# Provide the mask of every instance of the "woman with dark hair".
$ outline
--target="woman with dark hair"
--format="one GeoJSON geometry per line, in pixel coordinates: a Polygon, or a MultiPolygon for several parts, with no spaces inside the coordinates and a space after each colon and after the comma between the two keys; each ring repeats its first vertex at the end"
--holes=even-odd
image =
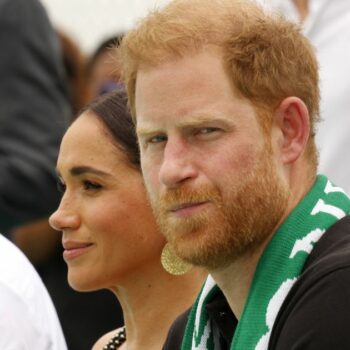
{"type": "Polygon", "coordinates": [[[126,94],[118,91],[103,96],[84,110],[67,131],[62,141],[57,166],[63,196],[59,207],[50,219],[51,226],[63,233],[62,241],[64,249],[63,255],[68,267],[68,282],[77,291],[89,291],[101,289],[109,289],[116,295],[123,309],[125,325],[122,329],[112,331],[101,338],[92,349],[114,349],[119,348],[157,350],[161,349],[170,325],[177,315],[191,305],[205,277],[203,270],[193,269],[182,276],[174,276],[165,271],[161,263],[161,255],[165,250],[165,240],[158,230],[150,207],[148,203],[141,173],[137,142],[131,118],[127,110],[126,94]]]}

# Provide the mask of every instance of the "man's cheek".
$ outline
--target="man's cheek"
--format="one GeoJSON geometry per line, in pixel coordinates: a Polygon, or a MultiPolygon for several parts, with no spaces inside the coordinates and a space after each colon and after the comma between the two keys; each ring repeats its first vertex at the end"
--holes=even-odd
{"type": "Polygon", "coordinates": [[[152,188],[152,190],[156,187],[159,182],[159,169],[153,164],[152,166],[152,162],[150,165],[143,163],[142,166],[142,173],[146,187],[148,188],[152,188]]]}
{"type": "Polygon", "coordinates": [[[148,175],[149,174],[143,173],[144,181],[147,192],[148,198],[152,205],[152,207],[155,203],[158,196],[157,193],[157,188],[156,183],[154,183],[148,175]]]}

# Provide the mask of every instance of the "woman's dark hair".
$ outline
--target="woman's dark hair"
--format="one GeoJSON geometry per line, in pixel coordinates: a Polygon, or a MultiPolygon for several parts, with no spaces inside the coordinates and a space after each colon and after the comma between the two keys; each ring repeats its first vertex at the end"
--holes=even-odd
{"type": "Polygon", "coordinates": [[[127,104],[127,96],[124,90],[116,90],[101,96],[88,105],[82,112],[92,112],[95,114],[112,137],[115,142],[116,146],[124,152],[131,164],[131,165],[140,170],[140,162],[139,149],[134,126],[127,104]]]}

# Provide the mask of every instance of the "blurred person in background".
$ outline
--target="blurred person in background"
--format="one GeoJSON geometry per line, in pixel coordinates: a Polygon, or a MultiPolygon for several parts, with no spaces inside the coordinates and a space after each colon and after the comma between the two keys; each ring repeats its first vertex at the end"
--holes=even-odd
{"type": "MultiPolygon", "coordinates": [[[[115,297],[107,291],[98,291],[82,294],[73,290],[67,283],[67,267],[62,257],[61,234],[50,227],[47,219],[19,226],[12,231],[15,242],[25,253],[37,269],[52,298],[59,316],[69,349],[80,350],[90,349],[98,338],[109,330],[122,325],[123,319],[120,306],[115,297]],[[109,310],[114,310],[113,314],[109,310]]],[[[85,72],[86,59],[78,44],[68,33],[57,29],[57,33],[62,49],[61,57],[66,75],[66,83],[68,91],[68,96],[72,111],[70,120],[73,121],[79,112],[87,103],[87,84],[85,72]]]]}
{"type": "MultiPolygon", "coordinates": [[[[95,344],[94,349],[113,349],[117,348],[159,350],[164,342],[169,326],[176,316],[190,306],[204,279],[205,273],[199,269],[194,269],[181,276],[173,276],[163,269],[161,262],[161,252],[168,262],[169,255],[165,245],[165,240],[158,230],[152,211],[148,203],[141,173],[138,146],[133,124],[127,109],[127,100],[124,92],[116,91],[103,96],[89,106],[75,121],[68,130],[62,141],[57,164],[57,168],[63,195],[59,208],[50,218],[50,223],[55,230],[62,231],[63,255],[68,267],[68,282],[76,291],[87,291],[103,289],[110,289],[117,297],[124,311],[125,327],[112,331],[104,336],[95,344]]],[[[110,314],[114,313],[116,309],[110,309],[110,314]]]]}
{"type": "MultiPolygon", "coordinates": [[[[58,40],[41,4],[35,0],[0,0],[0,43],[2,48],[0,59],[0,165],[1,172],[0,185],[0,230],[9,238],[15,227],[26,224],[33,225],[47,219],[48,215],[60,200],[55,187],[55,165],[60,141],[67,126],[70,112],[58,40]]],[[[67,349],[54,306],[40,278],[33,267],[13,245],[4,238],[0,236],[0,276],[1,302],[0,349],[7,349],[67,349]]]]}
{"type": "Polygon", "coordinates": [[[319,172],[328,174],[329,178],[350,193],[350,166],[347,151],[350,146],[350,120],[349,116],[350,104],[350,85],[347,78],[350,74],[349,62],[350,58],[350,1],[346,0],[331,1],[327,0],[259,0],[281,12],[291,20],[301,24],[304,33],[310,40],[316,49],[316,53],[320,68],[320,82],[321,102],[320,106],[321,116],[321,122],[318,127],[316,138],[319,151],[319,172]]]}
{"type": "Polygon", "coordinates": [[[21,251],[11,242],[0,234],[0,350],[26,349],[49,350],[66,350],[67,348],[61,327],[54,306],[48,293],[44,285],[37,272],[21,251]]]}
{"type": "Polygon", "coordinates": [[[0,67],[0,165],[1,172],[0,183],[0,231],[8,236],[13,228],[18,225],[45,218],[57,206],[59,199],[55,186],[56,179],[54,170],[59,144],[67,126],[70,113],[63,68],[60,59],[60,50],[58,41],[45,12],[41,4],[36,0],[0,0],[0,42],[1,46],[0,67]]]}
{"type": "MultiPolygon", "coordinates": [[[[79,45],[67,34],[61,30],[55,30],[56,36],[55,41],[58,37],[60,48],[59,55],[61,58],[60,63],[64,71],[64,80],[67,92],[67,99],[71,108],[67,125],[71,122],[79,111],[87,103],[87,91],[85,75],[85,57],[81,51],[79,45]]],[[[61,250],[60,239],[60,235],[51,228],[46,218],[27,223],[22,225],[18,225],[12,229],[12,237],[15,242],[27,256],[34,265],[41,270],[40,267],[45,265],[50,258],[57,252],[57,249],[61,250]]],[[[58,191],[55,185],[56,196],[58,191]]]]}
{"type": "Polygon", "coordinates": [[[62,30],[56,30],[58,35],[62,50],[62,55],[63,63],[66,74],[67,84],[69,92],[69,98],[72,110],[73,120],[84,106],[85,106],[88,101],[88,95],[87,80],[85,75],[86,59],[85,55],[82,52],[77,42],[62,30]]]}
{"type": "Polygon", "coordinates": [[[117,48],[122,40],[123,34],[119,34],[108,38],[101,42],[92,54],[87,62],[86,73],[88,85],[88,97],[90,101],[103,94],[122,87],[122,84],[120,80],[121,73],[117,59],[115,59],[113,49],[117,48]]]}

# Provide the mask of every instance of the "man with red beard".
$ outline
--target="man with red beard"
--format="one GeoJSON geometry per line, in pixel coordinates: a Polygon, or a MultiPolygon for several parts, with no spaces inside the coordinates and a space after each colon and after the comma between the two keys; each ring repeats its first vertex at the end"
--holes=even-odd
{"type": "Polygon", "coordinates": [[[209,276],[190,311],[178,319],[170,331],[164,349],[226,349],[243,350],[258,349],[349,349],[350,335],[346,326],[350,320],[350,218],[350,200],[346,193],[322,175],[317,175],[317,154],[314,138],[319,112],[318,68],[313,49],[298,27],[277,16],[266,13],[250,1],[220,0],[175,0],[163,9],[151,13],[125,36],[119,51],[140,147],[142,169],[151,204],[161,229],[175,254],[186,262],[207,268],[209,276]]]}

